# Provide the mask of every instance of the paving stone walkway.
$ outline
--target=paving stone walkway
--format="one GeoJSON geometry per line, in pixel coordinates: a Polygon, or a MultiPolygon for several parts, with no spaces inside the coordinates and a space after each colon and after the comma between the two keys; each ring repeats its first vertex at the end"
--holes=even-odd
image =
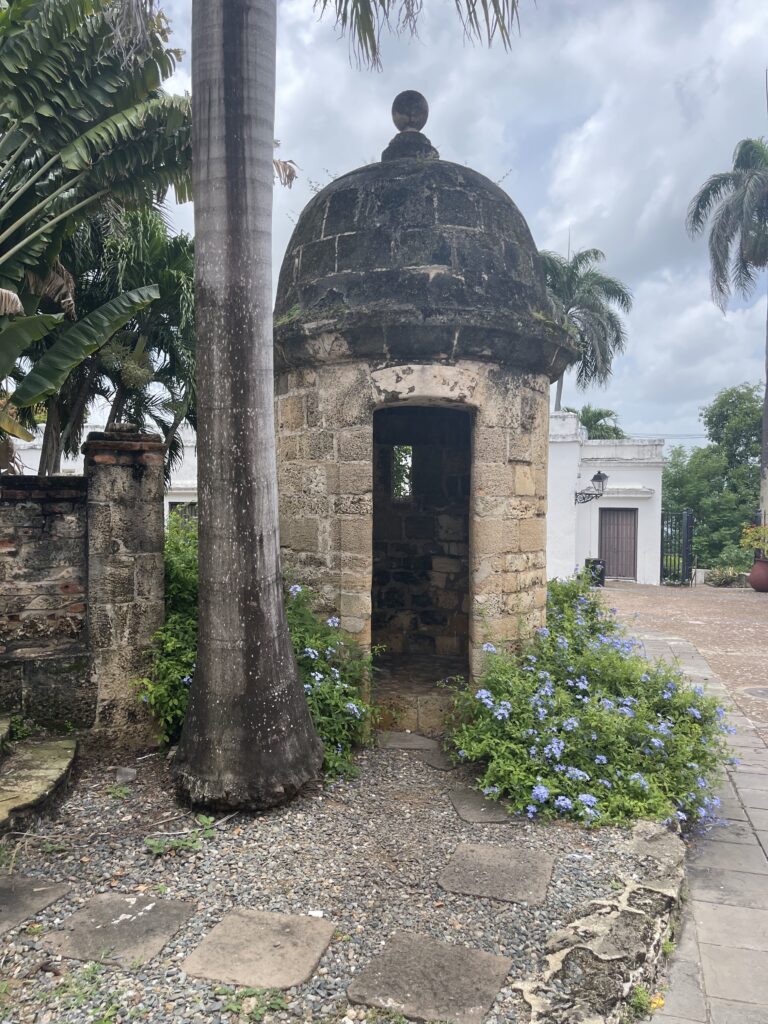
{"type": "MultiPolygon", "coordinates": [[[[768,748],[750,719],[738,713],[729,716],[737,731],[730,739],[741,764],[730,769],[719,795],[725,825],[717,827],[693,844],[688,860],[687,881],[688,898],[684,910],[676,950],[671,962],[664,1009],[656,1016],[667,1024],[768,1024],[768,748]]],[[[683,639],[649,634],[642,636],[647,657],[678,661],[685,674],[727,704],[730,693],[695,646],[683,639]]]]}

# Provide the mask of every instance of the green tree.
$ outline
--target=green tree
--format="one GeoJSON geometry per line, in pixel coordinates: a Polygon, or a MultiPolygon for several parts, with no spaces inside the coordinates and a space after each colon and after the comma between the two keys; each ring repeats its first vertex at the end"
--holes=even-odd
{"type": "MultiPolygon", "coordinates": [[[[626,348],[626,332],[621,313],[630,313],[632,306],[632,295],[628,288],[617,279],[604,274],[596,266],[606,258],[601,250],[593,248],[575,252],[567,258],[554,252],[544,251],[540,253],[550,294],[579,350],[579,357],[576,363],[576,385],[582,390],[593,385],[605,385],[611,376],[613,359],[626,348]]],[[[555,411],[561,408],[564,375],[557,381],[555,411]]]]}
{"type": "MultiPolygon", "coordinates": [[[[128,55],[114,46],[116,6],[113,0],[0,0],[0,345],[3,355],[0,378],[13,376],[17,384],[8,401],[20,408],[46,400],[49,438],[61,430],[55,396],[73,369],[105,343],[111,335],[157,296],[156,289],[142,286],[89,313],[80,323],[64,324],[77,316],[71,278],[59,260],[63,244],[79,223],[100,209],[160,202],[172,185],[180,201],[190,197],[190,108],[188,98],[165,95],[159,86],[173,71],[179,53],[168,47],[166,23],[160,14],[147,21],[141,42],[128,55]],[[52,301],[59,311],[36,315],[39,308],[52,301]]],[[[52,444],[47,445],[46,462],[51,468],[57,463],[52,444]]]]}
{"type": "Polygon", "coordinates": [[[585,404],[581,409],[570,407],[563,407],[562,411],[576,413],[579,417],[579,422],[587,431],[588,439],[609,440],[623,439],[628,436],[618,425],[616,411],[597,407],[593,407],[589,404],[585,404]]]}
{"type": "MultiPolygon", "coordinates": [[[[311,722],[288,632],[281,592],[273,402],[271,219],[273,168],[276,0],[193,0],[192,48],[196,277],[200,602],[197,670],[175,766],[178,790],[188,800],[213,806],[264,808],[288,799],[319,774],[323,750],[311,722]]],[[[332,12],[363,62],[378,64],[380,32],[393,21],[413,28],[421,5],[410,0],[308,0],[307,11],[332,12]]],[[[469,35],[499,37],[507,45],[517,0],[462,0],[456,5],[469,35]]],[[[150,0],[124,0],[125,17],[135,22],[150,0]]]]}
{"type": "MultiPolygon", "coordinates": [[[[747,138],[738,143],[734,152],[732,170],[713,174],[703,185],[690,204],[687,217],[687,230],[694,237],[702,233],[708,221],[711,225],[708,239],[711,284],[713,300],[725,312],[733,290],[746,299],[752,294],[760,272],[768,268],[768,141],[763,138],[747,138]]],[[[761,429],[759,505],[764,514],[768,514],[768,320],[766,324],[765,367],[766,378],[763,390],[761,429]]]]}
{"type": "Polygon", "coordinates": [[[662,493],[664,510],[675,512],[690,508],[695,515],[694,551],[701,565],[708,567],[723,564],[747,567],[749,556],[738,547],[743,526],[752,520],[759,492],[759,460],[761,420],[762,416],[760,386],[745,384],[721,390],[711,403],[700,411],[711,444],[688,451],[679,446],[672,449],[665,462],[662,493]]]}

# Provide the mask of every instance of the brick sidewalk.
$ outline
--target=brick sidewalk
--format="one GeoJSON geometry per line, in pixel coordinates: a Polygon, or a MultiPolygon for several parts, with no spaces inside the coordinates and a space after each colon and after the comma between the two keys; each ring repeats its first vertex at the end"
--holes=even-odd
{"type": "MultiPolygon", "coordinates": [[[[687,885],[689,897],[684,910],[676,950],[670,963],[664,1009],[655,1016],[667,1024],[768,1024],[768,748],[748,716],[732,712],[729,719],[738,731],[730,740],[742,764],[730,769],[720,790],[721,810],[727,825],[717,827],[693,844],[687,862],[687,885]]],[[[631,626],[643,643],[647,657],[677,661],[688,677],[728,704],[729,691],[702,654],[689,640],[670,636],[672,621],[664,614],[665,595],[655,588],[657,600],[631,626]],[[664,634],[648,632],[641,628],[651,615],[663,618],[664,634]]],[[[625,594],[614,603],[627,621],[625,594]]],[[[611,590],[604,595],[613,602],[617,591],[611,590]]],[[[675,596],[678,610],[686,603],[675,596]]],[[[717,646],[717,637],[709,636],[709,643],[717,646]]]]}

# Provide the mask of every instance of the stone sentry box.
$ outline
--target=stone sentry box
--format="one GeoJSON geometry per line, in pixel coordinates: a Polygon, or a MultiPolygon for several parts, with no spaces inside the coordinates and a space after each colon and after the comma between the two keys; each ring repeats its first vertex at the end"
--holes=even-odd
{"type": "Polygon", "coordinates": [[[549,386],[575,357],[573,349],[550,307],[537,251],[525,220],[506,193],[474,170],[441,160],[422,130],[428,113],[425,99],[409,91],[396,98],[392,115],[399,130],[380,160],[336,179],[312,199],[300,216],[281,269],[275,311],[276,411],[282,546],[286,573],[318,590],[328,609],[338,609],[344,627],[366,644],[385,641],[392,652],[467,657],[472,675],[479,670],[484,642],[513,640],[544,621],[546,596],[545,532],[549,386]],[[414,515],[394,509],[386,468],[394,445],[408,445],[412,456],[414,515]],[[447,411],[464,414],[451,425],[447,411]]]}
{"type": "Polygon", "coordinates": [[[24,714],[38,723],[53,726],[90,727],[112,741],[138,746],[154,736],[152,723],[131,682],[143,674],[148,641],[164,621],[164,586],[163,445],[159,436],[117,428],[107,433],[90,433],[84,446],[85,476],[48,477],[2,476],[0,484],[0,712],[24,714]]]}

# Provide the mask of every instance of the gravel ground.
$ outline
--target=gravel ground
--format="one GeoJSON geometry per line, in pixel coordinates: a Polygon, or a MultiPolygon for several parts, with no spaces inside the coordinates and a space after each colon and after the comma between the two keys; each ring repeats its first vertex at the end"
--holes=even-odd
{"type": "MultiPolygon", "coordinates": [[[[38,914],[32,934],[28,925],[6,935],[0,962],[0,975],[9,982],[0,1001],[2,1024],[66,1024],[70,1022],[145,1021],[155,1024],[222,1024],[239,1020],[213,984],[185,976],[179,964],[230,908],[239,907],[298,913],[321,911],[337,925],[334,937],[311,982],[287,992],[288,1009],[266,1014],[264,1021],[372,1019],[375,1013],[348,1006],[344,992],[354,973],[369,962],[393,931],[408,929],[512,958],[508,987],[540,966],[545,937],[574,917],[589,899],[614,896],[618,878],[633,875],[639,865],[626,830],[605,828],[586,831],[572,824],[534,824],[518,819],[499,825],[464,824],[455,813],[447,794],[455,786],[471,781],[465,769],[447,773],[434,770],[403,750],[373,750],[359,755],[359,777],[265,815],[238,815],[223,821],[199,851],[153,858],[144,848],[145,835],[186,831],[195,822],[173,802],[167,763],[158,755],[134,762],[139,774],[124,798],[113,795],[114,771],[103,764],[85,765],[56,819],[40,823],[33,834],[5,843],[17,873],[73,884],[71,897],[38,914]],[[45,936],[93,894],[107,892],[141,893],[192,901],[197,911],[155,959],[134,970],[57,960],[46,952],[45,936]],[[545,905],[532,907],[450,894],[437,887],[436,876],[460,841],[482,842],[545,851],[557,861],[545,905]]],[[[487,1024],[527,1021],[517,994],[505,986],[486,1019],[487,1024]]]]}

